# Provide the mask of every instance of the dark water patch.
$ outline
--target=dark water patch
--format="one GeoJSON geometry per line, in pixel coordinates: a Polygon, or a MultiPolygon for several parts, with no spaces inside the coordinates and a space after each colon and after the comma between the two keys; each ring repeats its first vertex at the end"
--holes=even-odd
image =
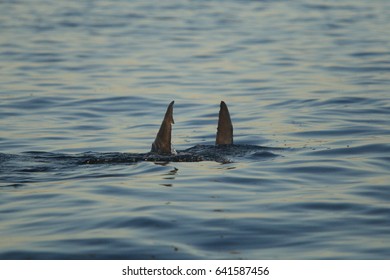
{"type": "MultiPolygon", "coordinates": [[[[11,250],[0,254],[0,259],[19,260],[51,260],[55,259],[62,260],[133,260],[153,260],[158,259],[162,260],[167,259],[193,259],[200,258],[180,249],[184,246],[174,246],[174,243],[168,244],[157,244],[153,245],[140,243],[128,240],[120,242],[117,240],[102,238],[103,241],[98,241],[101,239],[96,239],[95,244],[86,245],[80,240],[69,240],[66,247],[62,248],[61,252],[54,252],[54,249],[58,248],[54,242],[50,244],[52,246],[48,249],[24,250],[11,250]],[[90,249],[83,251],[79,251],[79,247],[86,247],[90,249]],[[99,249],[99,244],[104,244],[106,245],[99,249]]],[[[59,239],[58,243],[65,242],[59,239]]]]}
{"type": "Polygon", "coordinates": [[[7,108],[11,108],[28,111],[33,110],[40,110],[42,109],[55,107],[59,100],[55,98],[49,97],[36,97],[32,96],[32,97],[23,98],[23,100],[16,101],[16,100],[11,103],[12,104],[7,104],[7,108]]]}
{"type": "Polygon", "coordinates": [[[70,28],[75,28],[80,27],[80,23],[75,22],[71,21],[62,21],[57,24],[61,27],[70,28]]]}
{"type": "Polygon", "coordinates": [[[119,173],[109,174],[101,172],[92,172],[88,173],[83,173],[80,175],[71,175],[66,177],[65,180],[85,180],[90,179],[98,181],[112,178],[112,179],[117,178],[124,177],[124,178],[128,177],[128,174],[123,173],[119,173]]]}
{"type": "Polygon", "coordinates": [[[235,190],[235,186],[244,185],[252,186],[256,186],[264,184],[267,181],[259,179],[258,177],[254,177],[244,176],[246,177],[240,176],[228,176],[230,177],[220,178],[215,178],[211,180],[217,182],[221,183],[226,184],[226,191],[230,190],[229,186],[233,187],[233,191],[235,190]]]}
{"type": "Polygon", "coordinates": [[[1,188],[19,188],[25,186],[24,184],[20,183],[13,183],[9,184],[3,184],[5,185],[1,184],[0,187],[1,188]]]}
{"type": "MultiPolygon", "coordinates": [[[[205,250],[226,251],[264,250],[270,248],[285,248],[291,246],[293,247],[302,245],[303,243],[309,246],[314,242],[308,239],[304,241],[301,239],[309,232],[313,232],[315,226],[306,224],[302,224],[299,226],[293,223],[285,223],[279,220],[263,219],[256,219],[244,218],[238,221],[232,221],[228,219],[223,221],[217,220],[212,223],[213,227],[220,226],[219,230],[215,229],[217,234],[209,242],[198,244],[199,247],[205,250]],[[227,226],[221,226],[225,224],[227,226]]],[[[205,226],[210,227],[210,225],[205,226]]]]}
{"type": "Polygon", "coordinates": [[[358,211],[356,210],[362,211],[362,206],[357,204],[353,204],[332,202],[315,202],[311,203],[308,202],[304,203],[300,203],[295,206],[295,207],[300,209],[302,210],[323,211],[337,212],[342,211],[340,212],[347,211],[358,211]]]}
{"type": "MultiPolygon", "coordinates": [[[[342,174],[351,176],[360,174],[361,170],[355,170],[351,168],[338,166],[330,166],[318,165],[306,166],[305,164],[302,166],[296,166],[284,168],[283,169],[286,173],[307,174],[315,177],[318,176],[326,176],[326,174],[337,174],[341,175],[342,174]]],[[[328,183],[331,183],[332,181],[333,180],[329,179],[328,183]]]]}
{"type": "Polygon", "coordinates": [[[143,19],[148,17],[146,15],[142,13],[130,12],[131,13],[126,13],[122,15],[123,17],[127,19],[127,18],[134,19],[143,19]]]}
{"type": "Polygon", "coordinates": [[[295,108],[300,108],[304,107],[311,106],[318,100],[316,99],[299,100],[295,99],[290,99],[288,100],[278,101],[278,102],[267,105],[266,107],[271,109],[289,107],[287,108],[297,107],[295,108]]]}
{"type": "Polygon", "coordinates": [[[251,45],[249,46],[256,45],[261,45],[272,44],[276,42],[277,41],[272,39],[258,38],[253,38],[249,39],[245,39],[245,40],[241,42],[244,46],[251,45]]]}
{"type": "Polygon", "coordinates": [[[267,151],[259,151],[261,152],[257,152],[250,154],[250,158],[262,160],[261,159],[267,160],[265,159],[274,158],[279,156],[281,156],[274,153],[267,151]]]}
{"type": "MultiPolygon", "coordinates": [[[[137,195],[137,191],[136,189],[120,187],[110,186],[100,185],[96,185],[91,191],[91,193],[104,196],[107,197],[111,196],[112,197],[116,197],[119,195],[128,196],[137,195]]],[[[116,172],[112,177],[115,178],[122,177],[126,178],[127,177],[135,176],[135,174],[134,173],[128,174],[123,173],[121,174],[116,172]]],[[[97,182],[99,181],[99,177],[93,176],[88,176],[90,177],[85,177],[92,179],[97,182]]],[[[106,176],[105,178],[111,178],[106,176]]]]}
{"type": "MultiPolygon", "coordinates": [[[[378,135],[378,131],[372,131],[371,126],[362,127],[364,126],[362,126],[351,129],[350,127],[346,126],[344,127],[340,127],[339,129],[331,130],[325,130],[327,129],[321,130],[305,131],[295,132],[290,135],[304,137],[306,138],[313,137],[319,138],[326,137],[335,137],[348,136],[352,137],[354,135],[374,135],[372,134],[378,135]]],[[[383,130],[380,134],[381,135],[388,135],[388,131],[387,130],[383,130]]]]}
{"type": "Polygon", "coordinates": [[[133,108],[135,104],[142,105],[149,104],[148,100],[142,97],[126,96],[109,96],[111,97],[99,98],[88,98],[71,101],[65,104],[68,107],[81,107],[85,109],[88,108],[102,114],[105,112],[112,112],[118,110],[118,106],[122,107],[123,106],[122,110],[130,111],[129,108],[130,104],[133,108]]]}
{"type": "Polygon", "coordinates": [[[358,66],[354,67],[340,66],[331,66],[327,67],[322,67],[322,69],[323,69],[330,72],[343,72],[362,73],[386,73],[390,71],[390,67],[382,66],[358,66]]]}
{"type": "Polygon", "coordinates": [[[16,157],[16,155],[1,153],[0,154],[0,163],[7,161],[16,157]]]}
{"type": "MultiPolygon", "coordinates": [[[[70,164],[74,163],[78,161],[81,156],[81,158],[85,155],[83,154],[73,154],[55,153],[51,152],[35,151],[27,151],[29,152],[24,152],[20,155],[25,162],[28,163],[31,161],[31,163],[37,162],[41,162],[55,165],[62,164],[67,165],[65,164],[70,164]]],[[[14,156],[19,157],[19,154],[14,156]]]]}
{"type": "Polygon", "coordinates": [[[306,154],[310,155],[325,156],[349,156],[354,155],[359,156],[377,154],[390,153],[390,146],[387,144],[365,144],[367,145],[354,146],[342,148],[336,148],[307,152],[306,154]]]}
{"type": "MultiPolygon", "coordinates": [[[[0,255],[0,259],[7,260],[48,260],[53,259],[62,260],[71,259],[74,254],[58,253],[54,254],[49,252],[40,251],[24,250],[13,250],[11,251],[1,252],[0,255]]],[[[86,259],[90,259],[92,255],[86,255],[86,259]]]]}
{"type": "Polygon", "coordinates": [[[277,90],[277,88],[275,87],[263,86],[265,87],[249,87],[245,89],[248,92],[258,93],[265,92],[272,92],[277,90]]]}
{"type": "MultiPolygon", "coordinates": [[[[89,110],[85,108],[84,110],[82,109],[81,109],[78,111],[73,112],[68,116],[64,117],[64,119],[72,121],[75,120],[80,120],[80,118],[87,119],[103,119],[104,117],[104,115],[103,115],[97,111],[93,110],[89,111],[86,110],[89,110]]],[[[77,129],[77,125],[76,125],[72,127],[77,129]]]]}
{"type": "Polygon", "coordinates": [[[115,221],[115,225],[111,225],[117,228],[132,228],[137,229],[137,230],[146,228],[147,229],[156,230],[160,230],[174,228],[176,223],[172,221],[168,221],[161,218],[159,219],[152,219],[148,217],[135,217],[137,218],[133,218],[122,221],[115,221]]]}
{"type": "Polygon", "coordinates": [[[65,244],[67,244],[71,247],[84,246],[90,247],[90,249],[102,247],[108,247],[112,246],[116,248],[122,247],[126,245],[126,243],[119,239],[106,237],[102,237],[100,238],[80,238],[68,239],[61,241],[65,244]]]}
{"type": "Polygon", "coordinates": [[[34,167],[19,169],[18,172],[32,173],[39,172],[47,172],[53,169],[51,167],[41,166],[35,166],[37,167],[34,167]]]}
{"type": "Polygon", "coordinates": [[[304,4],[303,6],[308,9],[324,11],[331,10],[351,11],[355,10],[359,10],[359,8],[353,5],[348,5],[340,4],[334,5],[336,4],[304,4]]]}
{"type": "Polygon", "coordinates": [[[40,204],[43,206],[45,204],[51,204],[50,200],[51,201],[56,201],[57,198],[61,197],[61,194],[55,193],[50,193],[38,192],[39,191],[35,192],[29,193],[30,194],[23,197],[23,201],[31,201],[29,202],[36,201],[41,201],[44,203],[40,204]]]}
{"type": "Polygon", "coordinates": [[[338,105],[354,105],[359,104],[363,105],[368,104],[375,104],[376,102],[380,102],[380,100],[376,100],[372,98],[359,97],[355,96],[345,96],[341,97],[338,97],[325,100],[321,101],[322,102],[315,104],[319,106],[338,105]]]}
{"type": "Polygon", "coordinates": [[[52,87],[54,88],[63,86],[63,84],[59,83],[37,83],[36,86],[41,87],[47,87],[51,88],[52,87]]]}
{"type": "Polygon", "coordinates": [[[365,51],[361,52],[355,52],[350,54],[351,56],[360,58],[364,58],[377,57],[390,56],[390,52],[380,51],[365,51]]]}
{"type": "Polygon", "coordinates": [[[86,91],[90,89],[90,87],[89,86],[77,85],[62,84],[61,86],[60,84],[61,89],[73,92],[82,91],[86,91]]]}
{"type": "Polygon", "coordinates": [[[104,70],[106,66],[101,64],[84,64],[86,65],[78,66],[63,66],[62,69],[63,70],[67,72],[77,72],[90,73],[94,73],[100,69],[104,70]]]}
{"type": "MultiPolygon", "coordinates": [[[[364,185],[366,186],[361,186],[356,190],[353,192],[356,194],[365,197],[370,197],[376,200],[384,201],[386,202],[390,200],[390,187],[386,186],[364,185]]],[[[390,209],[386,209],[385,212],[390,215],[390,209]]]]}
{"type": "Polygon", "coordinates": [[[71,128],[79,131],[95,131],[104,130],[108,127],[100,125],[99,125],[78,125],[71,128]]]}
{"type": "Polygon", "coordinates": [[[46,52],[48,53],[43,52],[39,52],[37,53],[33,53],[23,54],[23,58],[29,61],[37,63],[45,63],[43,64],[50,63],[58,63],[63,62],[66,60],[58,53],[54,53],[46,52]]]}

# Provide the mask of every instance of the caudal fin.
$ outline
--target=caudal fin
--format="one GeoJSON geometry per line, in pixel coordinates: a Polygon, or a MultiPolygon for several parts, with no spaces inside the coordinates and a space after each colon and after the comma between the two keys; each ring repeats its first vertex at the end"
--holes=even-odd
{"type": "Polygon", "coordinates": [[[158,133],[152,145],[151,152],[159,154],[172,154],[171,142],[171,138],[172,124],[174,124],[173,113],[173,109],[174,101],[172,101],[169,105],[166,112],[158,133]]]}
{"type": "Polygon", "coordinates": [[[221,101],[220,106],[218,125],[216,139],[216,145],[228,145],[233,144],[233,126],[230,117],[229,111],[224,101],[221,101]]]}

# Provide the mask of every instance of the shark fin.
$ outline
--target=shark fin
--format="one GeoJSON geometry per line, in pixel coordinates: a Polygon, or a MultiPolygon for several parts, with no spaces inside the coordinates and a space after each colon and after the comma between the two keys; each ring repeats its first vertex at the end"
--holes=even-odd
{"type": "Polygon", "coordinates": [[[224,101],[221,101],[220,106],[218,125],[216,139],[216,145],[229,145],[233,144],[233,127],[230,116],[227,106],[224,101]]]}
{"type": "Polygon", "coordinates": [[[169,105],[166,112],[158,133],[152,145],[151,152],[159,154],[172,154],[171,142],[171,138],[172,124],[174,124],[173,113],[173,109],[174,101],[172,101],[169,105]]]}

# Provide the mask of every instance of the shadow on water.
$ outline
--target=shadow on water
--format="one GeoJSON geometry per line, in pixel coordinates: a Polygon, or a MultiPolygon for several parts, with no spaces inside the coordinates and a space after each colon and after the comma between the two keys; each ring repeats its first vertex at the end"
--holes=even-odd
{"type": "MultiPolygon", "coordinates": [[[[222,145],[218,146],[208,145],[199,145],[177,152],[173,155],[160,155],[153,153],[98,153],[90,152],[79,154],[65,154],[35,151],[25,152],[21,154],[4,154],[0,153],[0,164],[3,182],[10,182],[7,186],[19,187],[22,183],[30,183],[33,181],[27,181],[28,174],[41,173],[45,176],[45,174],[55,173],[60,176],[60,171],[69,170],[76,170],[83,166],[100,164],[103,165],[119,165],[117,164],[132,165],[141,162],[152,162],[156,164],[165,165],[171,162],[192,162],[213,161],[224,164],[231,163],[237,161],[261,161],[268,160],[280,156],[272,151],[282,151],[286,148],[275,148],[250,145],[238,145],[222,145]]],[[[104,177],[109,177],[109,174],[105,174],[104,177]]]]}

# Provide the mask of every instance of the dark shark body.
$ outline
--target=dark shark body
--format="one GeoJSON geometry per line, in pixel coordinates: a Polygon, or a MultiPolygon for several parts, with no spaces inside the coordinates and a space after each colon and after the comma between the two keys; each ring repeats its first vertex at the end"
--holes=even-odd
{"type": "Polygon", "coordinates": [[[221,163],[233,163],[235,158],[242,157],[259,160],[271,158],[279,156],[273,152],[282,148],[274,148],[251,145],[239,145],[233,144],[231,145],[225,145],[219,146],[215,145],[199,145],[183,150],[179,150],[176,154],[168,155],[161,155],[149,152],[150,153],[90,153],[81,155],[83,159],[80,163],[85,164],[108,164],[133,163],[145,161],[152,162],[190,162],[213,161],[221,163]]]}
{"type": "Polygon", "coordinates": [[[268,157],[277,156],[270,151],[276,149],[266,147],[251,145],[241,145],[233,144],[233,127],[228,108],[225,102],[221,100],[219,115],[217,132],[215,145],[199,145],[183,150],[176,152],[172,147],[171,138],[172,124],[174,124],[173,113],[174,100],[169,105],[150,152],[146,153],[117,153],[89,154],[84,156],[89,157],[82,162],[86,164],[113,163],[128,163],[144,161],[159,162],[187,162],[214,161],[224,163],[232,162],[231,158],[249,155],[251,157],[255,156],[268,157]]]}
{"type": "Polygon", "coordinates": [[[71,155],[67,154],[60,154],[44,152],[26,152],[19,155],[5,154],[0,153],[0,164],[7,164],[12,161],[29,162],[35,162],[41,164],[37,167],[28,168],[21,171],[26,172],[40,172],[50,170],[59,166],[70,166],[82,164],[130,164],[144,161],[160,163],[175,162],[189,162],[212,161],[223,163],[229,163],[240,157],[247,159],[252,159],[259,161],[278,156],[272,152],[284,148],[274,148],[250,145],[233,144],[233,127],[228,109],[225,102],[221,101],[217,132],[215,145],[197,145],[184,150],[175,151],[172,147],[171,140],[172,124],[174,123],[173,116],[173,108],[174,102],[172,101],[168,107],[161,125],[150,151],[145,153],[97,153],[91,152],[71,155]]]}

